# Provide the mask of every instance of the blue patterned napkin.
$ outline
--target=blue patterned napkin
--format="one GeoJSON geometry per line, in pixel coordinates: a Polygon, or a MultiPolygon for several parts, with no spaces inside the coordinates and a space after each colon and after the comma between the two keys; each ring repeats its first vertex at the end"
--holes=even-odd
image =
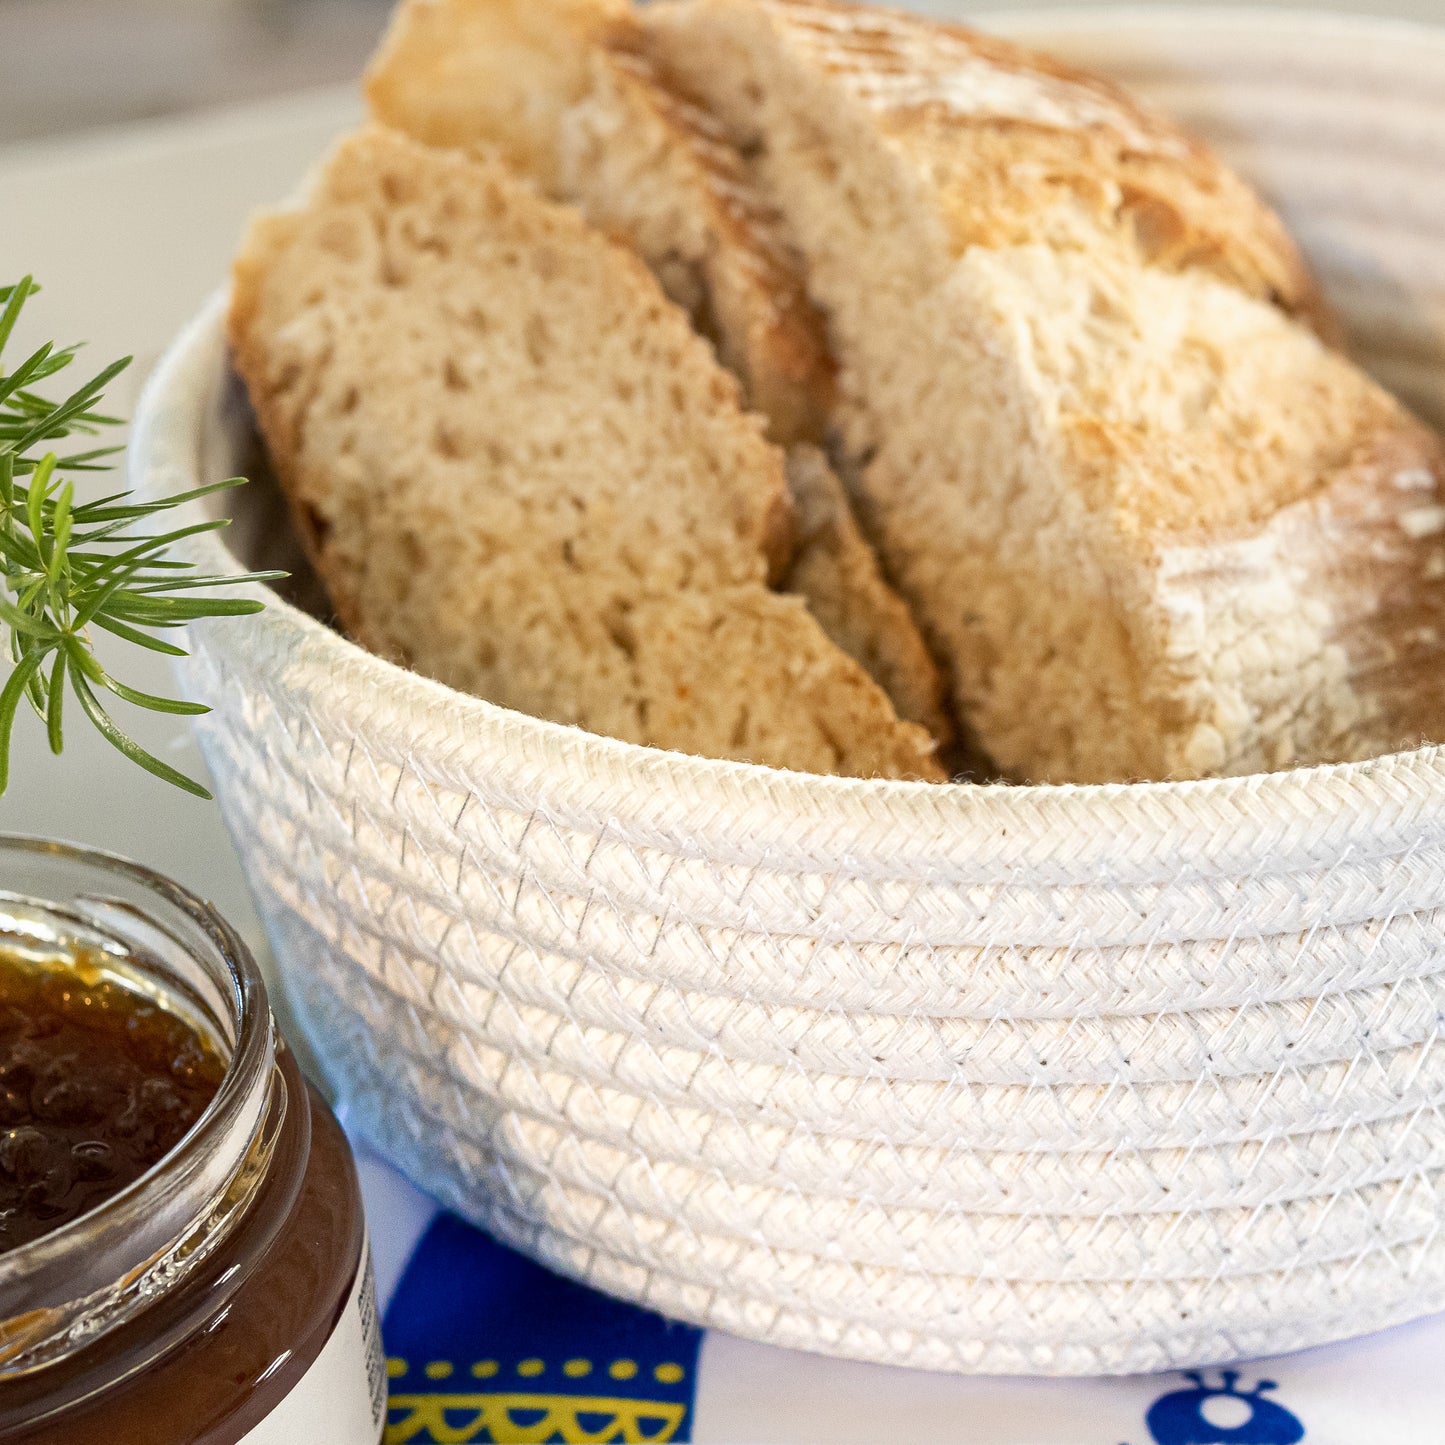
{"type": "Polygon", "coordinates": [[[845,1362],[750,1343],[675,1322],[555,1276],[438,1208],[363,1149],[360,1164],[375,1257],[391,1389],[386,1445],[480,1442],[561,1442],[565,1445],[689,1441],[705,1445],[863,1445],[867,1442],[956,1445],[1332,1445],[1445,1445],[1445,1319],[1437,1318],[1352,1342],[1234,1369],[1115,1379],[1059,1380],[945,1376],[845,1362]]]}
{"type": "Polygon", "coordinates": [[[701,1331],[621,1302],[552,1274],[448,1214],[432,1221],[409,1260],[383,1318],[391,1389],[388,1441],[688,1441],[701,1331]]]}

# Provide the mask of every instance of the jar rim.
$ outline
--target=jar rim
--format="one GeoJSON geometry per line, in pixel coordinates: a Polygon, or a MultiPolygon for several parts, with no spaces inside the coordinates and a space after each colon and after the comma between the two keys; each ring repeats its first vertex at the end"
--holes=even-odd
{"type": "MultiPolygon", "coordinates": [[[[68,1336],[91,1338],[103,1330],[80,1311],[93,1287],[129,1283],[200,1222],[238,1175],[285,1101],[275,1082],[276,1040],[265,985],[251,952],[230,924],[198,895],[145,866],[105,851],[44,839],[0,833],[0,902],[41,910],[53,918],[86,927],[126,948],[119,922],[131,918],[204,972],[211,1001],[221,1002],[227,1017],[215,1020],[228,1032],[226,1069],[215,1095],[180,1141],[138,1179],[69,1222],[0,1255],[0,1378],[30,1359],[38,1342],[68,1336]],[[109,1265],[98,1262],[87,1279],[74,1263],[107,1244],[114,1255],[109,1265]],[[24,890],[8,886],[17,872],[28,877],[24,890]]],[[[164,972],[167,959],[147,950],[146,962],[164,972]]]]}

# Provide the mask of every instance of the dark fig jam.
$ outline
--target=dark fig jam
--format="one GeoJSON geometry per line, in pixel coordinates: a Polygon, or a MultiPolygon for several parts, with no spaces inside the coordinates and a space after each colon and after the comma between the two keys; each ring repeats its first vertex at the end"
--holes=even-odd
{"type": "Polygon", "coordinates": [[[227,1065],[216,1048],[187,1022],[81,954],[53,965],[37,965],[0,949],[0,1252],[9,1251],[70,1222],[134,1182],[167,1155],[196,1122],[218,1090],[227,1065]]]}

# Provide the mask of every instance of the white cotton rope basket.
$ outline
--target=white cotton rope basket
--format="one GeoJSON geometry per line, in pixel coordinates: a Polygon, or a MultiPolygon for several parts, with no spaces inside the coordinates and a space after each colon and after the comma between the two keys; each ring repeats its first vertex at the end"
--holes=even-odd
{"type": "MultiPolygon", "coordinates": [[[[215,708],[199,725],[206,756],[306,1037],[368,1138],[448,1205],[563,1272],[677,1316],[778,1344],[940,1370],[1074,1374],[1164,1369],[1295,1349],[1445,1308],[1445,931],[1445,756],[1437,747],[1360,764],[1194,784],[1069,788],[939,786],[824,779],[641,749],[520,716],[407,673],[365,653],[285,601],[256,618],[196,626],[186,685],[215,708]]],[[[1350,327],[1357,356],[1433,422],[1445,420],[1445,30],[1285,13],[1172,9],[1011,15],[997,27],[1112,75],[1211,139],[1281,207],[1350,327]]],[[[141,487],[162,494],[250,468],[255,440],[226,363],[219,299],[177,340],[146,392],[131,454],[141,487]]],[[[284,530],[272,491],[241,492],[231,552],[203,544],[213,566],[260,561],[284,530]]]]}

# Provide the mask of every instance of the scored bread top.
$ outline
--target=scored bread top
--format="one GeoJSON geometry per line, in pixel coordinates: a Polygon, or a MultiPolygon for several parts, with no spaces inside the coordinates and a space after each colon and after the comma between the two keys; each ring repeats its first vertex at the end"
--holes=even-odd
{"type": "Polygon", "coordinates": [[[231,344],[301,533],[345,626],[369,648],[457,687],[523,711],[640,743],[803,770],[892,777],[942,777],[926,732],[899,720],[879,687],[826,637],[804,605],[767,585],[791,551],[782,457],[739,403],[736,386],[638,260],[492,162],[434,149],[373,128],[340,144],[302,207],[256,221],[236,262],[231,344]]]}
{"type": "Polygon", "coordinates": [[[741,381],[750,404],[767,418],[772,437],[785,444],[823,439],[834,397],[834,369],[822,318],[807,296],[800,262],[782,241],[779,217],[764,201],[718,124],[676,84],[666,84],[647,56],[636,23],[613,23],[594,56],[591,94],[564,116],[559,139],[564,190],[597,226],[614,230],[642,253],[672,298],[684,307],[741,381]]]}
{"type": "Polygon", "coordinates": [[[910,427],[896,382],[925,389],[957,326],[952,300],[966,287],[984,325],[1012,328],[1021,382],[1038,389],[1087,511],[1111,516],[1125,545],[1159,536],[1217,536],[1222,529],[1252,525],[1323,488],[1379,430],[1422,431],[1400,404],[1291,320],[1329,322],[1308,269],[1275,214],[1204,145],[1104,81],[1007,42],[939,21],[838,0],[659,0],[642,18],[656,70],[702,90],[731,141],[757,155],[767,186],[796,208],[803,183],[833,190],[834,225],[788,239],[811,254],[813,288],[832,319],[847,367],[839,417],[855,456],[873,456],[882,439],[870,413],[897,410],[891,429],[910,427]],[[781,90],[808,80],[815,87],[789,113],[783,138],[753,76],[781,90]],[[840,153],[850,162],[885,148],[893,167],[837,176],[840,153]],[[867,364],[886,331],[900,331],[913,355],[867,364]],[[768,168],[781,139],[807,170],[784,178],[768,168]],[[904,320],[908,306],[932,292],[918,320],[904,320]]]}
{"type": "MultiPolygon", "coordinates": [[[[756,0],[807,62],[829,73],[869,107],[876,125],[909,161],[945,225],[954,256],[975,245],[993,248],[1030,243],[1093,248],[1108,240],[1148,264],[1170,270],[1205,269],[1250,295],[1278,305],[1333,340],[1338,328],[1292,240],[1272,210],[1206,147],[1114,86],[1015,44],[952,24],[844,0],[756,0]]],[[[716,57],[688,43],[692,9],[726,9],[731,0],[662,0],[643,13],[651,44],[667,72],[706,95],[736,141],[763,144],[757,102],[742,89],[727,95],[712,72],[716,57]]]]}
{"type": "MultiPolygon", "coordinates": [[[[1366,756],[1440,736],[1445,727],[1445,457],[1440,439],[1365,375],[1299,324],[1204,273],[1167,273],[1041,246],[970,252],[936,300],[940,329],[919,336],[934,364],[915,389],[941,373],[949,390],[1006,388],[993,416],[975,419],[975,436],[989,435],[996,481],[955,485],[908,487],[911,471],[933,482],[949,476],[938,411],[901,405],[870,471],[867,496],[886,517],[890,559],[965,677],[986,745],[1019,776],[1065,780],[1192,776],[1366,756]],[[941,334],[966,317],[969,341],[941,334]],[[982,356],[1009,358],[1001,369],[981,364],[982,356]]],[[[963,420],[974,409],[957,404],[945,420],[963,420]]]]}
{"type": "Polygon", "coordinates": [[[998,252],[977,252],[959,269],[952,286],[990,319],[1005,317],[1028,336],[1023,361],[1042,410],[1056,429],[1053,444],[1086,511],[1109,519],[1119,543],[1143,551],[1167,544],[1251,533],[1282,508],[1321,493],[1387,435],[1425,457],[1437,442],[1398,402],[1315,334],[1205,273],[1168,274],[1129,266],[1115,257],[1022,247],[998,252]]]}

